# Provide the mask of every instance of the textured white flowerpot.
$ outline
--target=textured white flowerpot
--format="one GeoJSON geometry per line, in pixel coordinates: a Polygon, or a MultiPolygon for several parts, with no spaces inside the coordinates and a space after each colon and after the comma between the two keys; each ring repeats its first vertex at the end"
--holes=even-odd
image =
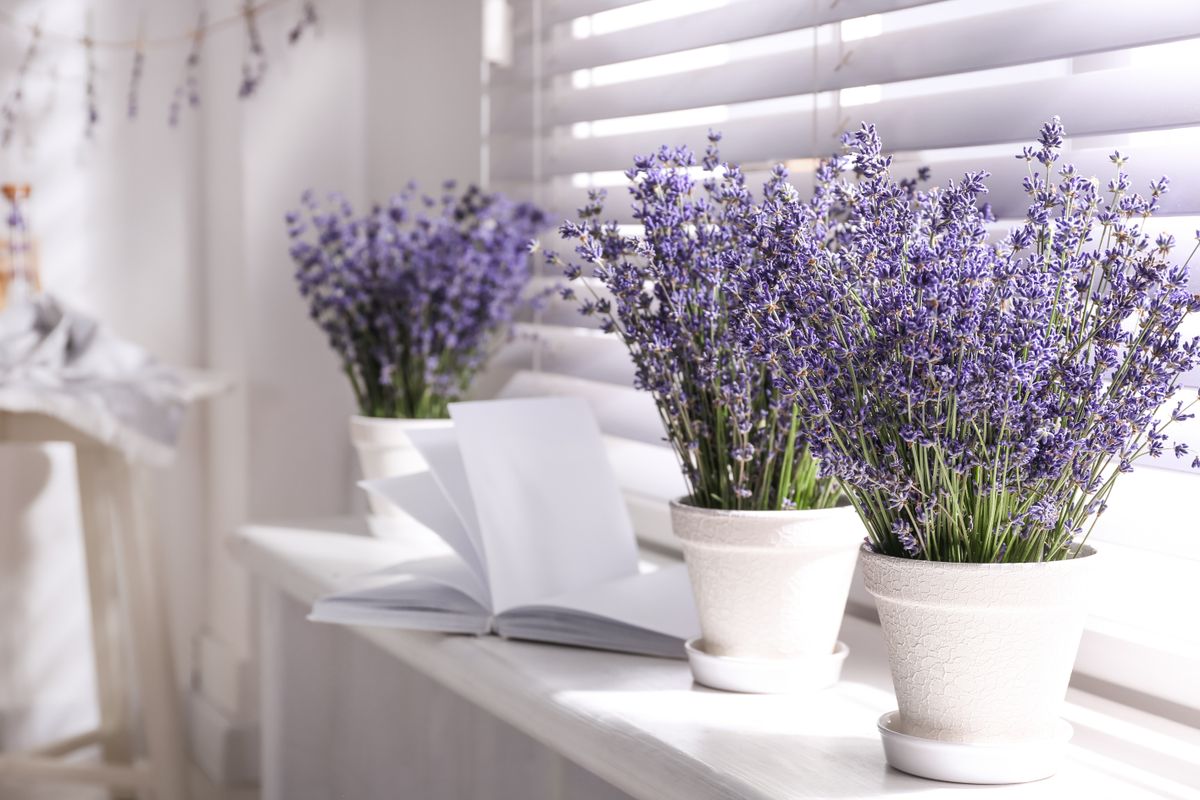
{"type": "Polygon", "coordinates": [[[876,601],[899,706],[899,729],[907,735],[945,742],[980,744],[1014,743],[1055,739],[1061,728],[1059,716],[1085,620],[1095,550],[1087,546],[1077,558],[1054,562],[1011,564],[963,564],[909,560],[878,554],[863,546],[861,560],[866,587],[876,601]]]}
{"type": "Polygon", "coordinates": [[[681,501],[671,502],[672,528],[682,544],[702,630],[704,651],[710,655],[738,659],[776,660],[831,657],[834,652],[857,555],[866,531],[852,506],[806,511],[728,511],[699,508],[681,501]]]}
{"type": "MultiPolygon", "coordinates": [[[[375,418],[353,415],[350,420],[350,438],[356,450],[364,479],[370,480],[415,473],[427,469],[427,464],[408,438],[408,432],[413,430],[451,427],[452,421],[448,419],[421,419],[375,418]]],[[[371,523],[372,530],[378,533],[409,519],[402,511],[381,498],[369,493],[368,502],[372,516],[371,523]]]]}

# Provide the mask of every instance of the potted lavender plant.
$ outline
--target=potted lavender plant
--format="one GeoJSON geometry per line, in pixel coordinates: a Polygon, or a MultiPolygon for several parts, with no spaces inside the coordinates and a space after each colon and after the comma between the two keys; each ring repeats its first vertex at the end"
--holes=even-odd
{"type": "MultiPolygon", "coordinates": [[[[694,157],[685,147],[637,159],[628,175],[636,220],[644,232],[631,237],[603,219],[604,192],[595,192],[577,221],[562,224],[562,237],[574,241],[578,261],[565,266],[566,275],[587,288],[581,312],[602,317],[603,328],[621,338],[633,356],[637,387],[652,392],[669,441],[678,456],[690,493],[671,504],[673,528],[683,546],[704,636],[688,648],[695,678],[713,687],[745,691],[786,691],[836,682],[846,649],[836,641],[863,530],[853,508],[843,503],[836,483],[820,475],[792,402],[765,368],[744,352],[728,327],[734,296],[725,289],[730,274],[759,258],[748,220],[756,210],[738,166],[718,164],[717,135],[712,136],[698,181],[694,157]]],[[[781,172],[764,190],[774,193],[784,178],[781,172]]]]}
{"type": "MultiPolygon", "coordinates": [[[[546,220],[539,209],[470,187],[456,195],[454,182],[446,182],[441,200],[419,195],[412,184],[385,204],[359,216],[344,198],[334,195],[324,208],[310,191],[302,197],[303,210],[286,215],[298,287],[308,302],[311,317],[324,330],[343,367],[360,411],[350,419],[350,432],[366,479],[412,473],[426,466],[409,441],[407,431],[417,427],[449,426],[447,405],[461,397],[494,348],[510,331],[531,275],[528,244],[546,220]],[[410,210],[415,201],[423,210],[410,210]]],[[[384,531],[402,512],[371,496],[372,529],[384,531]]]]}
{"type": "Polygon", "coordinates": [[[1106,187],[1058,161],[1064,131],[1056,118],[1042,128],[1038,146],[1025,149],[1029,216],[998,243],[989,243],[983,171],[924,193],[893,179],[873,126],[847,136],[848,154],[822,165],[811,201],[784,190],[769,197],[756,224],[765,254],[737,276],[744,312],[734,324],[755,341],[776,380],[798,399],[800,421],[826,470],[843,484],[869,531],[860,557],[868,590],[876,598],[900,710],[880,721],[889,760],[897,767],[931,777],[978,782],[1014,782],[1052,775],[1070,729],[1058,716],[1082,630],[1095,551],[1086,541],[1116,480],[1142,455],[1158,455],[1167,445],[1166,424],[1190,417],[1188,404],[1172,401],[1181,375],[1197,364],[1200,344],[1178,334],[1186,314],[1200,309],[1200,298],[1186,289],[1187,268],[1170,263],[1171,236],[1150,237],[1145,228],[1168,184],[1156,180],[1146,196],[1133,193],[1117,153],[1118,175],[1106,187]],[[1169,402],[1169,416],[1155,416],[1169,402]]]}

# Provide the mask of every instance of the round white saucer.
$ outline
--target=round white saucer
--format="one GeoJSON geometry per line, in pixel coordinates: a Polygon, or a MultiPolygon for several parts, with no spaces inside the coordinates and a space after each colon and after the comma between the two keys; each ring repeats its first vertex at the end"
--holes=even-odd
{"type": "Polygon", "coordinates": [[[767,694],[791,694],[825,688],[836,683],[849,650],[840,640],[829,656],[804,657],[787,659],[753,659],[711,655],[703,650],[703,639],[697,638],[685,642],[686,652],[695,681],[709,687],[733,692],[767,694]]]}
{"type": "Polygon", "coordinates": [[[887,762],[896,769],[920,777],[949,782],[973,784],[1011,784],[1035,781],[1052,776],[1058,768],[1073,730],[1068,722],[1060,720],[1054,737],[1030,742],[976,744],[936,741],[901,732],[899,711],[892,711],[880,716],[877,726],[880,733],[887,762]]]}

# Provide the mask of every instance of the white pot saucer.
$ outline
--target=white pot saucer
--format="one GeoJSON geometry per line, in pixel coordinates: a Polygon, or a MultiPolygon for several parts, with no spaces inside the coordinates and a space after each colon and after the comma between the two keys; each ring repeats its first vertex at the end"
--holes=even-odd
{"type": "Polygon", "coordinates": [[[684,643],[695,682],[709,687],[734,692],[762,694],[783,694],[800,693],[825,688],[837,682],[849,648],[842,642],[837,642],[833,653],[827,656],[804,657],[787,659],[755,659],[712,655],[703,650],[703,639],[697,638],[684,643]]]}
{"type": "Polygon", "coordinates": [[[1058,769],[1073,731],[1069,723],[1061,719],[1053,738],[1024,742],[983,744],[948,742],[928,739],[905,733],[901,730],[899,711],[891,711],[881,716],[877,724],[888,764],[900,771],[920,777],[947,782],[974,784],[1013,784],[1041,780],[1052,776],[1058,769]]]}

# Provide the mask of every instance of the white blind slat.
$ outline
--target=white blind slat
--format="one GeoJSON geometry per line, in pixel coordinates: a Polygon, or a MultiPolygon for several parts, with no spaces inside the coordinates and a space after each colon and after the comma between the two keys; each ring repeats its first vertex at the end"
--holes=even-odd
{"type": "MultiPolygon", "coordinates": [[[[550,269],[548,274],[531,280],[529,292],[534,295],[549,293],[544,299],[543,307],[536,312],[537,320],[541,325],[599,329],[604,318],[600,315],[584,316],[578,311],[582,301],[593,298],[593,292],[597,297],[612,298],[611,292],[595,278],[585,277],[569,280],[564,276],[550,269]],[[564,299],[558,290],[569,287],[574,290],[576,295],[575,299],[564,299]]],[[[570,260],[574,257],[573,244],[561,239],[555,229],[545,231],[542,238],[546,249],[559,252],[564,259],[570,260]]],[[[551,217],[557,223],[559,218],[551,217]]],[[[564,218],[575,216],[571,214],[564,218]]]]}
{"type": "Polygon", "coordinates": [[[922,26],[846,43],[843,50],[833,47],[805,48],[673,74],[611,85],[572,89],[564,86],[549,92],[548,122],[560,124],[740,102],[984,70],[1166,42],[1200,36],[1200,13],[1178,15],[1179,0],[1147,0],[1134,4],[1124,0],[1073,0],[1045,6],[1032,6],[922,26]],[[1080,19],[1103,19],[1103,24],[1079,25],[1080,19]],[[951,48],[947,42],[963,43],[951,48]]]}
{"type": "Polygon", "coordinates": [[[920,150],[1027,141],[1051,115],[1060,115],[1070,135],[1082,136],[1200,125],[1200,92],[1178,92],[1168,101],[1148,87],[1178,83],[1178,72],[1155,68],[1111,70],[888,101],[847,108],[835,130],[814,134],[811,112],[795,112],[702,125],[600,137],[575,138],[565,135],[551,137],[547,143],[548,173],[568,174],[623,169],[633,155],[652,152],[664,142],[703,142],[709,127],[721,128],[727,136],[721,147],[726,158],[740,163],[763,162],[824,155],[836,146],[838,132],[864,119],[875,122],[889,150],[920,150]]]}
{"type": "Polygon", "coordinates": [[[562,73],[602,65],[817,26],[856,17],[928,4],[939,0],[859,0],[855,2],[803,2],[799,0],[740,0],[717,8],[624,30],[580,39],[564,38],[550,43],[547,56],[547,73],[562,73]]]}
{"type": "Polygon", "coordinates": [[[645,0],[546,0],[543,12],[543,24],[547,27],[570,21],[577,18],[636,4],[645,0]]]}
{"type": "Polygon", "coordinates": [[[520,371],[516,372],[497,396],[509,398],[549,396],[579,397],[587,401],[604,433],[634,441],[663,446],[664,432],[651,395],[628,386],[621,386],[544,372],[520,371]]]}
{"type": "Polygon", "coordinates": [[[632,386],[634,375],[633,363],[625,346],[616,336],[587,328],[572,328],[549,325],[521,323],[517,326],[519,336],[537,350],[541,370],[615,384],[619,386],[632,386]]]}

